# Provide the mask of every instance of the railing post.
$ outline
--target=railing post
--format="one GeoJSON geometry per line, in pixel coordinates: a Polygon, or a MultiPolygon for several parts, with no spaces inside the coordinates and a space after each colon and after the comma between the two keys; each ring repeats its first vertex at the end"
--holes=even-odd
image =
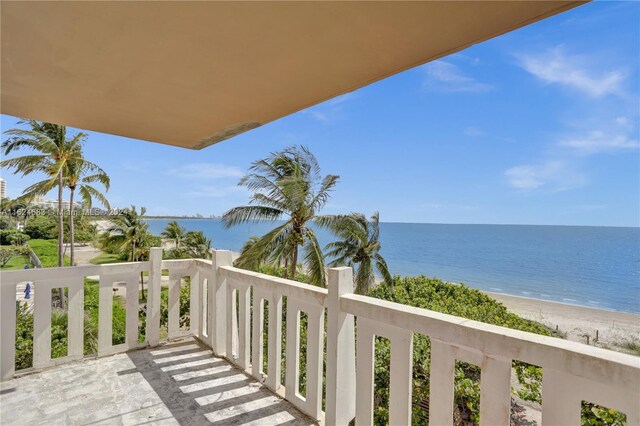
{"type": "Polygon", "coordinates": [[[484,355],[483,360],[481,382],[480,411],[484,424],[509,424],[510,420],[511,406],[511,382],[512,362],[508,359],[501,359],[484,355]]]}
{"type": "Polygon", "coordinates": [[[326,396],[326,425],[347,425],[355,416],[356,392],[355,339],[354,316],[341,310],[340,303],[340,296],[353,293],[353,271],[351,267],[329,268],[328,278],[327,321],[326,396]]]}
{"type": "Polygon", "coordinates": [[[146,335],[149,346],[157,346],[159,343],[160,321],[161,288],[162,272],[162,248],[154,248],[150,248],[150,268],[147,289],[146,335]]]}
{"type": "MultiPolygon", "coordinates": [[[[560,371],[554,371],[550,369],[543,369],[542,400],[543,404],[542,409],[542,425],[559,425],[580,424],[581,408],[581,400],[578,395],[579,382],[575,382],[573,377],[560,371]]],[[[630,425],[634,423],[627,423],[630,425]]]]}
{"type": "Polygon", "coordinates": [[[16,283],[4,283],[0,288],[0,352],[0,380],[4,381],[13,378],[15,371],[16,311],[16,283]]]}
{"type": "Polygon", "coordinates": [[[219,271],[219,266],[232,266],[232,252],[225,250],[214,250],[212,253],[212,269],[211,280],[208,280],[208,336],[211,347],[216,356],[226,356],[226,316],[227,308],[226,304],[227,298],[227,286],[219,271]]]}
{"type": "Polygon", "coordinates": [[[453,423],[454,385],[455,355],[452,348],[447,344],[438,340],[431,338],[430,390],[429,401],[429,424],[440,425],[447,425],[453,423]]]}

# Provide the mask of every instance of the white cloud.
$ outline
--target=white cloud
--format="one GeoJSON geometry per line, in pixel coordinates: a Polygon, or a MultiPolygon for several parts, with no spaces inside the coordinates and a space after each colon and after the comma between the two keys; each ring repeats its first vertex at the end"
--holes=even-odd
{"type": "Polygon", "coordinates": [[[457,65],[441,60],[437,60],[422,66],[426,73],[426,78],[422,85],[423,89],[428,91],[443,92],[486,92],[492,90],[493,86],[478,81],[474,78],[464,73],[457,65]]]}
{"type": "Polygon", "coordinates": [[[211,163],[188,163],[172,169],[167,172],[176,177],[188,179],[212,179],[235,178],[241,177],[246,173],[238,167],[221,164],[211,163]]]}
{"type": "Polygon", "coordinates": [[[582,56],[568,55],[563,52],[562,45],[541,54],[523,54],[518,56],[521,67],[544,82],[550,84],[559,84],[587,94],[593,97],[601,97],[611,94],[622,94],[621,86],[626,74],[620,70],[609,70],[605,72],[587,69],[586,59],[582,56]]]}
{"type": "Polygon", "coordinates": [[[340,104],[348,101],[354,98],[354,92],[351,92],[338,96],[326,101],[320,105],[325,105],[332,106],[340,104]]]}
{"type": "Polygon", "coordinates": [[[485,133],[479,127],[473,126],[468,126],[470,127],[465,128],[463,132],[466,136],[475,137],[481,136],[485,133]]]}
{"type": "Polygon", "coordinates": [[[627,126],[629,123],[629,119],[626,117],[622,116],[615,118],[615,122],[619,125],[623,126],[627,126]]]}
{"type": "Polygon", "coordinates": [[[563,191],[581,186],[586,183],[586,179],[582,174],[575,171],[566,163],[562,161],[548,161],[543,163],[517,166],[509,169],[504,172],[509,186],[516,189],[530,191],[541,189],[546,189],[552,191],[563,191]]]}
{"type": "Polygon", "coordinates": [[[342,116],[344,109],[344,104],[355,97],[354,93],[350,92],[328,100],[322,103],[301,111],[301,113],[307,115],[324,124],[330,124],[342,116]]]}
{"type": "Polygon", "coordinates": [[[590,155],[604,152],[636,150],[640,147],[639,142],[634,139],[630,139],[628,135],[621,133],[614,134],[598,130],[594,130],[585,135],[566,138],[560,141],[558,145],[569,148],[579,155],[590,155]]]}
{"type": "Polygon", "coordinates": [[[318,110],[314,109],[309,109],[307,110],[303,110],[302,113],[308,115],[309,115],[318,121],[322,122],[323,123],[328,123],[331,121],[328,114],[318,110]]]}

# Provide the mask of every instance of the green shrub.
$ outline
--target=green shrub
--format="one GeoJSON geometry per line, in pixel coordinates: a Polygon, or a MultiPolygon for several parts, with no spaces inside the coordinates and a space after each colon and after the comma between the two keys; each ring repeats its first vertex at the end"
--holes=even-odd
{"type": "Polygon", "coordinates": [[[14,228],[10,229],[0,229],[0,245],[22,245],[27,242],[30,238],[28,235],[14,228]]]}
{"type": "Polygon", "coordinates": [[[27,368],[32,366],[33,358],[33,315],[28,312],[28,307],[26,302],[19,304],[16,310],[16,351],[15,356],[16,370],[27,368]]]}
{"type": "Polygon", "coordinates": [[[33,239],[53,239],[57,238],[57,221],[54,216],[46,215],[40,215],[29,218],[24,228],[24,232],[29,235],[33,239]]]}
{"type": "MultiPolygon", "coordinates": [[[[16,370],[32,367],[33,353],[33,314],[28,312],[27,303],[22,303],[17,307],[16,318],[16,370]]],[[[84,287],[85,293],[84,346],[84,355],[97,354],[99,305],[99,286],[97,281],[86,280],[84,287]]],[[[51,346],[51,356],[54,358],[66,356],[68,352],[68,316],[66,310],[54,309],[52,313],[51,334],[52,341],[51,346]]],[[[124,306],[124,300],[119,296],[114,299],[112,315],[113,319],[113,344],[125,343],[126,331],[126,310],[124,306]]]]}

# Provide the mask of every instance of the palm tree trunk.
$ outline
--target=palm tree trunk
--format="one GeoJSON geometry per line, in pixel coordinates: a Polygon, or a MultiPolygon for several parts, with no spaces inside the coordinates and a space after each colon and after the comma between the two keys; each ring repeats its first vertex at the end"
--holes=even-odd
{"type": "Polygon", "coordinates": [[[296,243],[293,248],[292,260],[291,269],[291,274],[290,279],[295,280],[296,269],[298,256],[298,246],[296,243]]]}
{"type": "Polygon", "coordinates": [[[144,275],[142,271],[141,270],[140,274],[141,292],[142,298],[146,300],[144,293],[144,275]]]}
{"type": "Polygon", "coordinates": [[[74,257],[74,207],[73,203],[74,195],[75,188],[70,188],[70,206],[69,213],[70,211],[69,220],[69,224],[70,232],[69,236],[70,248],[70,262],[71,266],[75,266],[74,257]]]}
{"type": "Polygon", "coordinates": [[[136,242],[132,241],[131,256],[131,262],[135,261],[135,243],[136,242]]]}
{"type": "Polygon", "coordinates": [[[60,267],[64,266],[63,257],[63,237],[64,233],[63,212],[63,180],[62,171],[60,171],[58,177],[58,266],[60,267]]]}
{"type": "MultiPolygon", "coordinates": [[[[64,266],[63,241],[64,232],[63,211],[63,180],[62,169],[58,175],[58,266],[60,267],[64,266]]],[[[64,289],[59,287],[58,292],[59,294],[60,308],[64,308],[65,304],[64,289]]]]}

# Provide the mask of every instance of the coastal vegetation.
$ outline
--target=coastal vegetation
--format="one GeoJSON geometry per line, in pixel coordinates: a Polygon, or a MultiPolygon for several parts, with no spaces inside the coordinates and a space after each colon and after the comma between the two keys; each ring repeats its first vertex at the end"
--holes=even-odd
{"type": "MultiPolygon", "coordinates": [[[[82,148],[88,136],[81,132],[68,136],[66,126],[32,120],[21,120],[18,124],[23,127],[10,129],[5,132],[9,137],[2,142],[1,148],[5,156],[16,150],[28,149],[32,153],[7,159],[0,161],[0,167],[5,167],[22,176],[37,174],[44,175],[45,179],[35,183],[24,189],[19,202],[27,203],[45,195],[57,187],[57,228],[57,266],[65,266],[64,243],[65,229],[63,195],[66,186],[70,191],[68,223],[71,259],[69,264],[74,265],[74,194],[77,188],[83,201],[90,206],[93,198],[98,199],[103,205],[108,205],[105,196],[90,184],[97,182],[103,184],[108,191],[109,177],[100,167],[84,158],[82,148]]],[[[62,308],[65,304],[65,295],[63,289],[59,288],[57,294],[57,304],[62,308]]],[[[27,209],[16,209],[18,203],[14,203],[11,209],[19,211],[27,209]]]]}
{"type": "Polygon", "coordinates": [[[181,248],[181,242],[184,237],[185,232],[186,234],[186,229],[178,224],[177,221],[173,220],[167,224],[166,228],[162,231],[161,236],[174,241],[176,250],[181,248]]]}
{"type": "Polygon", "coordinates": [[[65,126],[31,120],[23,120],[18,123],[24,125],[26,129],[20,128],[10,129],[4,133],[11,136],[2,143],[2,149],[5,156],[18,149],[26,148],[36,152],[37,154],[25,155],[4,160],[0,162],[0,167],[13,168],[15,173],[25,176],[35,173],[45,174],[46,179],[38,182],[30,186],[23,191],[23,199],[32,200],[38,196],[43,196],[56,187],[58,194],[57,214],[58,222],[58,266],[63,266],[63,195],[65,170],[69,163],[81,157],[81,147],[87,135],[81,132],[68,138],[65,126]]]}
{"type": "Polygon", "coordinates": [[[160,235],[174,243],[173,247],[163,252],[163,257],[168,259],[195,258],[208,259],[211,257],[210,253],[212,240],[206,237],[202,231],[187,231],[175,221],[170,221],[160,235]]]}
{"type": "Polygon", "coordinates": [[[352,213],[348,215],[321,216],[316,219],[318,225],[329,228],[340,240],[328,244],[325,248],[327,257],[334,259],[329,263],[330,267],[347,265],[354,268],[355,293],[364,294],[375,284],[374,267],[385,283],[393,283],[386,261],[380,253],[381,248],[379,224],[379,215],[376,211],[369,220],[362,213],[352,213]]]}
{"type": "Polygon", "coordinates": [[[70,193],[69,202],[69,216],[68,220],[70,255],[70,261],[71,265],[75,265],[74,252],[75,237],[74,216],[74,196],[77,190],[85,208],[91,209],[94,199],[98,200],[102,206],[108,209],[110,206],[107,198],[92,184],[97,182],[103,185],[106,191],[109,191],[110,182],[110,178],[104,170],[94,163],[87,160],[82,156],[81,147],[79,147],[79,155],[74,156],[67,162],[67,166],[64,170],[63,177],[64,182],[70,193]]]}
{"type": "MultiPolygon", "coordinates": [[[[57,245],[55,240],[33,239],[34,240],[29,240],[28,245],[34,252],[41,262],[43,267],[54,267],[58,266],[58,262],[57,245]]],[[[65,267],[70,265],[70,259],[65,255],[63,259],[65,267]]]]}
{"type": "Polygon", "coordinates": [[[100,238],[100,244],[103,249],[109,253],[113,253],[126,254],[127,260],[132,262],[148,258],[149,248],[160,243],[160,239],[152,235],[148,230],[148,225],[144,220],[144,216],[146,212],[146,208],[142,207],[138,210],[134,204],[130,208],[122,209],[118,215],[112,216],[110,225],[100,238]]]}
{"type": "Polygon", "coordinates": [[[313,283],[324,287],[326,279],[323,253],[314,231],[309,225],[329,199],[331,193],[340,176],[329,174],[321,178],[320,168],[316,158],[307,148],[294,146],[279,152],[272,153],[269,157],[254,162],[250,168],[249,173],[241,179],[238,185],[243,186],[253,192],[248,205],[233,208],[224,213],[223,220],[227,227],[248,222],[285,220],[284,224],[279,224],[271,231],[260,237],[251,246],[246,246],[237,262],[238,267],[253,267],[257,262],[265,259],[272,264],[283,264],[288,277],[295,277],[298,263],[299,249],[303,251],[303,264],[313,283]]]}
{"type": "Polygon", "coordinates": [[[0,246],[0,268],[7,270],[14,269],[22,269],[26,265],[30,265],[29,254],[29,248],[22,246],[6,245],[4,246],[0,246]]]}

